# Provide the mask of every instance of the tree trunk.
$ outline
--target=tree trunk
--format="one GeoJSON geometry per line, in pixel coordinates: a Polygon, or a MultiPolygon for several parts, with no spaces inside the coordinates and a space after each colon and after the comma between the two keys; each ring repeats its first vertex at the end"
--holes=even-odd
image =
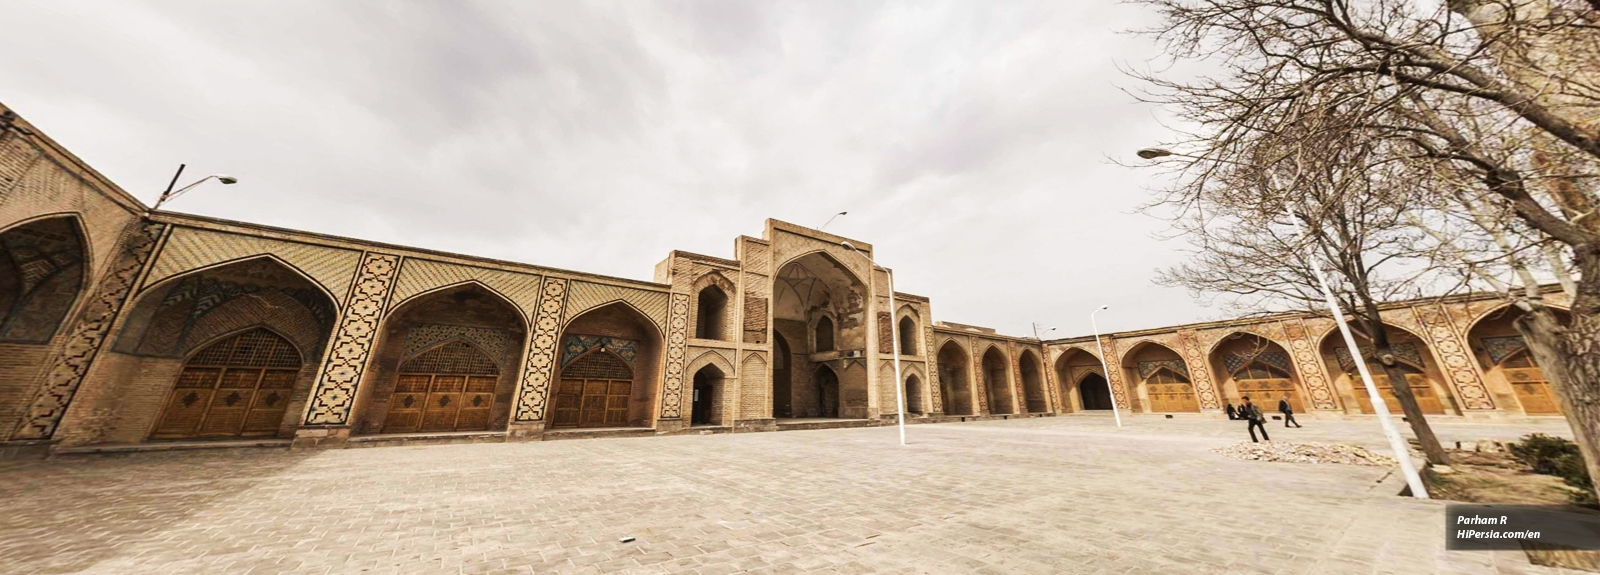
{"type": "MultiPolygon", "coordinates": [[[[1540,303],[1535,302],[1532,310],[1517,320],[1516,326],[1524,337],[1535,361],[1554,390],[1585,461],[1590,480],[1600,480],[1600,418],[1600,318],[1585,314],[1574,314],[1571,326],[1562,326],[1551,310],[1540,303]]],[[[1596,497],[1600,497],[1600,481],[1592,481],[1596,497]]]]}
{"type": "Polygon", "coordinates": [[[1390,382],[1395,395],[1401,405],[1403,413],[1418,441],[1428,461],[1435,465],[1449,465],[1448,455],[1432,430],[1418,404],[1406,378],[1406,373],[1399,365],[1388,346],[1375,347],[1375,351],[1386,375],[1390,382]]]}

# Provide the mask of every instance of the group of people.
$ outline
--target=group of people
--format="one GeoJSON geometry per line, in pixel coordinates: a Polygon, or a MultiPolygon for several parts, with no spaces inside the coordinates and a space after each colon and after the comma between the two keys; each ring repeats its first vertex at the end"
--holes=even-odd
{"type": "MultiPolygon", "coordinates": [[[[1264,426],[1265,416],[1259,406],[1253,404],[1248,396],[1243,396],[1243,405],[1236,407],[1230,402],[1226,406],[1226,414],[1230,420],[1248,420],[1247,428],[1253,442],[1271,441],[1264,426]],[[1262,434],[1258,440],[1255,432],[1258,428],[1262,434]]],[[[1280,399],[1278,406],[1278,411],[1283,414],[1286,428],[1291,426],[1297,428],[1303,427],[1294,418],[1294,411],[1287,394],[1280,399]]]]}

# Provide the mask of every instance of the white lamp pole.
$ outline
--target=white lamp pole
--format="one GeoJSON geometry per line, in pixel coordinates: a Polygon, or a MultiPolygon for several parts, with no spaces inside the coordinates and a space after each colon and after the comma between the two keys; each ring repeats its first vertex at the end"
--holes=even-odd
{"type": "Polygon", "coordinates": [[[187,165],[180,165],[168,187],[161,195],[155,204],[151,207],[150,211],[158,210],[163,204],[177,197],[207,181],[214,179],[225,185],[231,185],[237,183],[238,179],[231,176],[220,174],[209,175],[188,185],[174,191],[174,186],[187,165]]]}
{"type": "Polygon", "coordinates": [[[852,250],[866,258],[869,263],[870,268],[883,269],[886,274],[888,282],[891,336],[891,346],[893,358],[894,374],[894,385],[897,403],[897,422],[901,446],[906,444],[905,433],[905,408],[903,384],[901,372],[898,331],[895,317],[897,310],[894,294],[892,272],[875,264],[872,257],[847,241],[840,244],[845,247],[852,250]]]}
{"type": "MultiPolygon", "coordinates": [[[[1316,252],[1310,249],[1308,262],[1317,280],[1328,310],[1334,319],[1356,365],[1381,426],[1401,468],[1414,497],[1420,499],[1428,499],[1429,495],[1419,473],[1410,456],[1409,448],[1394,422],[1386,404],[1379,393],[1364,359],[1345,318],[1321,269],[1316,263],[1316,252]]],[[[1197,157],[1174,153],[1168,150],[1156,148],[1147,148],[1136,151],[1138,156],[1145,159],[1152,159],[1168,156],[1176,156],[1204,160],[1197,157]]],[[[1286,207],[1286,212],[1298,235],[1304,241],[1306,234],[1304,226],[1296,217],[1292,210],[1286,207]]],[[[1225,162],[1240,165],[1250,166],[1236,162],[1225,162]]]]}
{"type": "Polygon", "coordinates": [[[1090,318],[1100,356],[1108,393],[1111,395],[1110,399],[1115,420],[1118,427],[1122,427],[1122,423],[1120,417],[1120,413],[1112,386],[1108,364],[1105,352],[1096,321],[1095,316],[1099,311],[1108,309],[1109,305],[1103,305],[1090,313],[1090,318]]]}

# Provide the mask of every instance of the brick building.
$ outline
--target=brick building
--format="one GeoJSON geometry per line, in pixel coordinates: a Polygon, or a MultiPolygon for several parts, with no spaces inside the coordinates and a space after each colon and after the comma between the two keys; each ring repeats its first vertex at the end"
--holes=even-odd
{"type": "MultiPolygon", "coordinates": [[[[1112,370],[1102,369],[1092,337],[1042,342],[934,320],[929,298],[889,291],[887,273],[869,262],[872,245],[769,219],[761,237],[738,237],[730,259],[673,251],[645,282],[169,212],[153,211],[10,112],[0,123],[0,435],[0,457],[224,439],[308,447],[426,441],[530,440],[593,435],[768,430],[886,423],[896,411],[896,386],[903,386],[907,412],[916,422],[1043,415],[1120,406],[1133,411],[1216,414],[1242,393],[1287,394],[1309,414],[1340,415],[1371,411],[1349,381],[1350,358],[1335,344],[1329,319],[1298,315],[1111,334],[1102,340],[1112,370]],[[899,349],[902,375],[896,382],[892,357],[899,349]]],[[[1430,411],[1448,416],[1503,417],[1553,414],[1554,402],[1511,327],[1512,313],[1491,297],[1393,304],[1384,313],[1403,334],[1399,348],[1430,411]]]]}

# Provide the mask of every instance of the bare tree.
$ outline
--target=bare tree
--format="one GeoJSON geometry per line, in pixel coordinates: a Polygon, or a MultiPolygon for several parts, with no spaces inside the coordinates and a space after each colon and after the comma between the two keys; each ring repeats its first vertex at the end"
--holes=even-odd
{"type": "Polygon", "coordinates": [[[1261,139],[1290,137],[1309,110],[1337,110],[1347,140],[1368,147],[1370,165],[1404,165],[1413,196],[1402,203],[1429,212],[1407,218],[1412,227],[1428,232],[1434,262],[1450,261],[1483,279],[1511,269],[1523,291],[1493,286],[1530,312],[1517,322],[1562,404],[1594,476],[1600,476],[1600,214],[1596,214],[1595,165],[1600,156],[1600,8],[1581,0],[1455,0],[1437,8],[1409,0],[1138,0],[1163,14],[1164,22],[1152,31],[1176,60],[1206,60],[1223,71],[1197,81],[1164,74],[1134,73],[1150,85],[1145,99],[1172,106],[1186,130],[1173,146],[1197,149],[1200,160],[1186,164],[1183,181],[1191,201],[1225,180],[1227,165],[1262,162],[1261,139]],[[1518,269],[1526,270],[1531,254],[1540,254],[1561,280],[1570,266],[1571,322],[1563,325],[1537,296],[1539,290],[1518,269]],[[1452,226],[1467,233],[1440,232],[1452,226]]]}
{"type": "Polygon", "coordinates": [[[1383,301],[1414,298],[1436,287],[1442,277],[1428,263],[1437,257],[1407,218],[1417,213],[1404,202],[1416,194],[1403,176],[1405,166],[1380,153],[1382,143],[1356,140],[1338,107],[1303,107],[1301,113],[1279,125],[1277,131],[1245,134],[1229,143],[1250,149],[1249,161],[1205,166],[1206,181],[1185,180],[1145,209],[1173,220],[1174,228],[1188,237],[1195,249],[1191,261],[1163,273],[1158,281],[1199,291],[1234,294],[1233,306],[1263,312],[1288,308],[1318,311],[1324,303],[1315,278],[1317,266],[1329,271],[1345,289],[1339,290],[1340,303],[1372,348],[1364,355],[1377,361],[1430,463],[1447,464],[1449,460],[1417,402],[1379,309],[1383,301]]]}

